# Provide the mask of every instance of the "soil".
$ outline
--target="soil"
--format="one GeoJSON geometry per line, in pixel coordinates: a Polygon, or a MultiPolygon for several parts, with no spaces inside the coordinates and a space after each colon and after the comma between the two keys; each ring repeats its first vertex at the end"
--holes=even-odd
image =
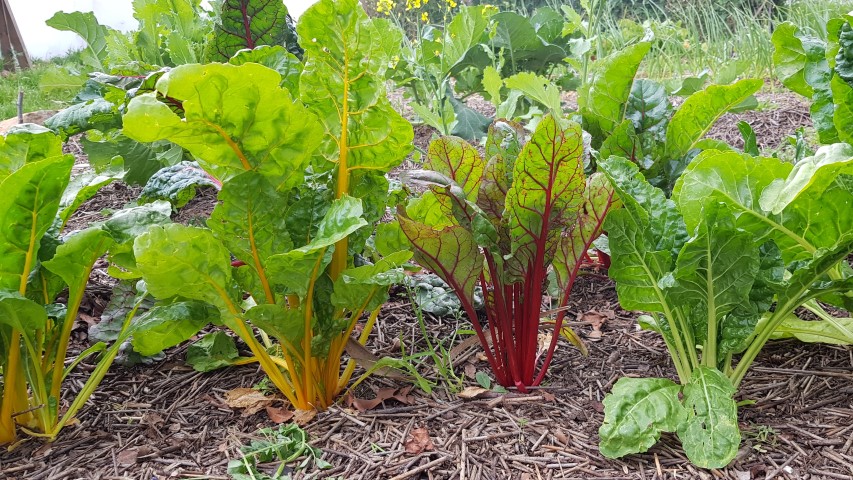
{"type": "MultiPolygon", "coordinates": [[[[602,424],[603,399],[617,379],[624,376],[676,378],[660,336],[637,328],[635,314],[620,309],[612,281],[600,275],[587,275],[577,283],[568,317],[589,348],[588,358],[562,341],[543,387],[529,394],[484,392],[470,400],[459,396],[460,389],[477,386],[476,372],[489,373],[475,346],[454,358],[461,383],[440,375],[431,359],[415,355],[428,349],[407,299],[398,291],[384,307],[367,347],[378,355],[399,358],[405,351],[421,373],[435,384],[430,394],[414,388],[363,412],[357,399],[373,399],[381,389],[406,389],[411,384],[375,375],[369,377],[336,406],[310,420],[304,427],[330,468],[287,471],[297,478],[386,479],[531,479],[608,478],[614,479],[719,478],[853,479],[853,349],[788,341],[773,342],[761,353],[739,391],[738,400],[746,401],[739,415],[744,440],[738,457],[726,470],[700,470],[688,464],[675,436],[666,435],[647,453],[617,460],[605,459],[598,451],[597,428],[602,424]],[[608,318],[597,332],[587,319],[596,313],[608,318]]],[[[0,452],[0,479],[102,479],[227,478],[227,462],[240,458],[239,448],[257,437],[257,429],[276,425],[264,411],[247,416],[226,406],[225,392],[258,384],[264,377],[256,366],[235,367],[208,373],[195,372],[184,364],[186,344],[168,351],[164,362],[130,368],[114,366],[80,414],[78,424],[68,427],[52,445],[28,438],[10,452],[0,452]]],[[[760,145],[772,148],[788,133],[809,124],[807,107],[791,96],[776,94],[761,100],[768,108],[724,117],[709,135],[737,144],[737,120],[752,122],[760,145]]],[[[102,219],[101,211],[120,208],[137,197],[139,190],[116,182],[85,204],[73,218],[70,228],[76,229],[102,219]]],[[[98,266],[74,333],[77,352],[86,346],[86,327],[99,318],[114,283],[98,266]]],[[[429,337],[450,349],[458,331],[471,328],[464,319],[426,317],[429,337]]],[[[183,223],[201,225],[215,204],[215,190],[206,189],[173,217],[183,223]]],[[[85,362],[67,377],[66,395],[80,389],[93,366],[85,362]]],[[[434,131],[421,125],[415,129],[417,146],[425,150],[434,131]]],[[[79,172],[87,167],[73,141],[67,149],[79,157],[79,172]]],[[[262,466],[271,474],[279,465],[262,466]]]]}

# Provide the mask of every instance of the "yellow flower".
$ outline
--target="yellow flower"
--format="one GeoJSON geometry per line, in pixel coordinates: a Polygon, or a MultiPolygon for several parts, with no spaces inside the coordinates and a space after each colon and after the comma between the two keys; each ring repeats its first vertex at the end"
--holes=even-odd
{"type": "Polygon", "coordinates": [[[395,7],[394,0],[377,0],[376,9],[377,13],[383,13],[386,15],[390,15],[391,11],[395,7]]]}
{"type": "Polygon", "coordinates": [[[412,9],[418,9],[420,8],[422,3],[421,0],[407,0],[406,3],[406,10],[408,11],[412,9]]]}
{"type": "Polygon", "coordinates": [[[427,12],[422,12],[421,19],[424,23],[428,23],[429,21],[429,16],[427,12]]]}
{"type": "Polygon", "coordinates": [[[448,7],[452,9],[453,8],[457,7],[458,3],[454,0],[445,0],[448,7]]]}

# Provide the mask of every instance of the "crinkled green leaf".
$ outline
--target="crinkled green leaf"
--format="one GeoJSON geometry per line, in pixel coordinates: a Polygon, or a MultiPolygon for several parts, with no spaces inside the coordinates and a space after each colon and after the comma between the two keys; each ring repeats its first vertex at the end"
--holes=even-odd
{"type": "Polygon", "coordinates": [[[718,118],[761,88],[763,81],[756,79],[745,79],[730,85],[711,85],[705,89],[688,97],[671,118],[667,127],[666,138],[666,154],[671,158],[680,158],[684,156],[701,140],[714,124],[718,118]]]}
{"type": "Polygon", "coordinates": [[[112,245],[113,240],[109,233],[99,227],[92,227],[75,233],[70,236],[58,247],[54,256],[49,260],[43,263],[44,267],[62,278],[71,290],[72,296],[75,290],[85,288],[93,265],[112,245]]]}
{"type": "Polygon", "coordinates": [[[299,77],[302,71],[302,63],[295,55],[287,51],[284,47],[277,45],[262,45],[254,48],[241,50],[234,54],[228,61],[231,65],[240,65],[251,62],[260,64],[268,67],[278,72],[282,76],[281,86],[294,94],[298,93],[299,77]]]}
{"type": "Polygon", "coordinates": [[[288,11],[283,2],[276,0],[224,0],[221,4],[219,14],[219,21],[214,31],[209,59],[215,61],[228,61],[234,54],[243,49],[252,49],[260,45],[280,46],[285,45],[287,37],[287,29],[293,27],[288,25],[286,19],[288,11]]]}
{"type": "Polygon", "coordinates": [[[634,378],[622,377],[617,381],[612,390],[604,399],[605,419],[599,430],[600,441],[599,450],[607,458],[617,458],[633,453],[645,452],[657,442],[662,432],[673,432],[687,419],[687,412],[679,401],[681,387],[670,380],[661,378],[634,378]]]}
{"type": "Polygon", "coordinates": [[[667,126],[672,112],[672,106],[669,101],[665,88],[659,83],[646,79],[638,79],[633,84],[626,104],[625,118],[631,121],[637,134],[647,134],[651,136],[657,141],[665,140],[667,126]]]}
{"type": "Polygon", "coordinates": [[[678,426],[678,434],[688,458],[696,465],[703,468],[723,468],[733,460],[739,449],[741,437],[737,421],[737,404],[733,398],[736,390],[729,379],[717,370],[704,367],[699,367],[693,371],[690,382],[683,389],[683,403],[688,417],[678,426]]]}
{"type": "Polygon", "coordinates": [[[173,69],[157,81],[157,90],[162,94],[182,102],[186,116],[184,120],[151,94],[139,95],[132,100],[124,117],[124,134],[140,142],[150,142],[167,139],[190,151],[202,167],[223,182],[246,170],[255,170],[267,176],[279,190],[302,184],[305,169],[321,138],[321,132],[311,113],[292,98],[288,92],[280,87],[281,77],[277,72],[258,64],[248,63],[240,66],[222,64],[186,65],[173,69]]]}
{"type": "Polygon", "coordinates": [[[392,108],[385,94],[384,77],[391,58],[395,53],[388,43],[400,44],[402,37],[400,31],[390,31],[384,23],[369,19],[356,0],[321,0],[308,9],[300,18],[297,29],[305,50],[305,65],[300,81],[300,99],[317,114],[326,133],[326,141],[321,151],[330,163],[339,161],[342,142],[345,148],[345,167],[374,170],[383,173],[399,164],[411,149],[413,134],[412,126],[392,108]],[[346,135],[342,131],[343,121],[347,126],[346,135]]]}
{"type": "Polygon", "coordinates": [[[66,138],[75,134],[95,129],[103,131],[122,127],[121,117],[114,104],[102,98],[92,100],[78,103],[64,109],[52,117],[45,121],[45,126],[66,138]]]}
{"type": "Polygon", "coordinates": [[[279,340],[285,348],[292,352],[302,354],[302,340],[304,336],[304,313],[299,309],[283,308],[277,305],[264,304],[255,306],[245,312],[245,318],[254,325],[279,340]]]}
{"type": "Polygon", "coordinates": [[[672,303],[684,307],[693,326],[693,337],[697,344],[705,344],[708,332],[717,335],[710,344],[715,351],[707,351],[702,354],[717,356],[716,346],[720,333],[724,332],[723,318],[738,307],[744,307],[748,300],[749,293],[759,269],[759,255],[751,233],[736,229],[733,215],[722,205],[709,205],[704,212],[704,216],[692,238],[684,245],[677,258],[674,276],[677,282],[671,293],[672,303]]]}
{"type": "Polygon", "coordinates": [[[626,119],[615,128],[612,132],[603,142],[599,150],[600,158],[605,159],[613,156],[622,157],[640,165],[647,167],[644,162],[645,155],[640,137],[635,130],[634,122],[630,119],[626,119]]]}
{"type": "Polygon", "coordinates": [[[103,133],[96,131],[89,131],[81,141],[84,151],[87,155],[90,164],[96,172],[101,173],[123,172],[123,179],[126,183],[134,185],[145,185],[151,176],[162,168],[177,163],[171,160],[176,157],[178,163],[184,154],[181,148],[168,142],[156,142],[152,144],[144,144],[129,138],[118,131],[103,133]]]}
{"type": "Polygon", "coordinates": [[[848,84],[848,86],[853,87],[853,26],[850,25],[853,20],[853,15],[848,14],[845,21],[842,25],[838,35],[838,52],[835,58],[835,64],[834,69],[839,78],[848,84]]]}
{"type": "Polygon", "coordinates": [[[853,345],[853,323],[853,318],[835,318],[833,322],[823,321],[807,321],[791,315],[772,331],[771,339],[782,339],[793,338],[806,343],[824,343],[834,345],[853,345]]]}
{"type": "MultiPolygon", "coordinates": [[[[284,219],[280,213],[288,204],[289,196],[277,191],[265,177],[255,172],[245,172],[225,183],[218,197],[220,202],[213,211],[207,223],[216,237],[221,241],[236,258],[251,266],[259,277],[266,281],[265,265],[270,256],[291,250],[293,245],[284,219]]],[[[273,302],[272,298],[268,298],[269,303],[273,302]]]]}
{"type": "Polygon", "coordinates": [[[833,120],[838,133],[839,140],[853,145],[853,85],[844,82],[839,75],[832,77],[830,84],[834,106],[833,120]]]}
{"type": "Polygon", "coordinates": [[[840,143],[822,147],[813,156],[805,158],[796,164],[791,172],[784,181],[777,180],[767,187],[762,193],[760,200],[760,207],[764,210],[775,214],[779,214],[802,194],[808,190],[812,195],[819,195],[831,185],[840,174],[853,174],[853,146],[846,144],[840,143]]]}
{"type": "Polygon", "coordinates": [[[140,195],[141,201],[162,200],[168,201],[176,208],[180,208],[186,205],[196,194],[198,187],[218,187],[213,179],[194,162],[182,162],[173,166],[162,168],[149,178],[140,195]]]}
{"type": "Polygon", "coordinates": [[[171,207],[169,203],[164,201],[156,201],[151,203],[118,211],[103,223],[103,229],[108,232],[117,243],[127,243],[132,241],[138,236],[146,232],[150,226],[170,224],[171,207]]]}

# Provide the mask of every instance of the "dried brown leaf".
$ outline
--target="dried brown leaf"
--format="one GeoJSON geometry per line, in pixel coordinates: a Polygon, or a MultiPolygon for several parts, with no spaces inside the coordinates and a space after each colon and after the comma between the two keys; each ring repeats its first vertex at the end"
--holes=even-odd
{"type": "Polygon", "coordinates": [[[406,452],[413,455],[419,454],[425,451],[434,451],[435,447],[430,437],[427,429],[423,427],[418,427],[411,430],[404,444],[406,452]]]}
{"type": "Polygon", "coordinates": [[[457,396],[464,399],[472,399],[479,398],[490,392],[489,390],[481,387],[476,387],[470,386],[463,389],[457,396]]]}
{"type": "Polygon", "coordinates": [[[315,418],[317,414],[317,410],[297,410],[294,412],[293,421],[300,426],[304,426],[305,425],[315,418]]]}
{"type": "Polygon", "coordinates": [[[276,423],[284,423],[289,421],[295,416],[295,412],[288,410],[283,407],[274,407],[268,406],[265,408],[269,419],[276,423]]]}
{"type": "Polygon", "coordinates": [[[271,406],[275,399],[264,395],[259,391],[249,388],[237,388],[226,392],[225,397],[226,404],[233,409],[244,409],[241,416],[246,417],[250,416],[260,411],[269,406],[271,406]]]}

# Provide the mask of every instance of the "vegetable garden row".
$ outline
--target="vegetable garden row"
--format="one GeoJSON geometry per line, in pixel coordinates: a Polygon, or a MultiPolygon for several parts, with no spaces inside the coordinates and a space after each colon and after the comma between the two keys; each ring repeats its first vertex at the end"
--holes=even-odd
{"type": "MultiPolygon", "coordinates": [[[[649,37],[601,58],[591,54],[583,12],[542,8],[529,18],[483,6],[461,7],[443,30],[425,25],[412,41],[390,20],[369,17],[355,0],[320,0],[292,26],[284,6],[275,2],[225,0],[218,18],[210,18],[189,0],[172,9],[151,1],[133,38],[99,25],[92,14],[56,14],[48,24],[79,33],[89,43],[82,58],[96,70],[72,104],[45,124],[16,126],[0,142],[0,365],[2,369],[0,444],[13,445],[29,435],[53,441],[75,420],[127,341],[139,355],[152,355],[193,338],[212,324],[245,344],[269,381],[296,410],[325,410],[351,385],[357,362],[345,358],[353,343],[365,344],[391,288],[419,266],[436,274],[459,299],[497,383],[525,394],[544,383],[559,339],[584,347],[565,319],[576,278],[589,267],[607,268],[624,309],[643,312],[638,324],[662,336],[679,378],[621,378],[604,401],[605,419],[599,431],[601,454],[614,459],[650,449],[665,431],[676,433],[690,462],[702,468],[723,468],[735,458],[741,443],[736,395],[755,358],[783,326],[812,342],[853,343],[853,321],[838,314],[853,307],[853,13],[829,21],[827,42],[785,22],[773,34],[777,80],[809,100],[819,146],[814,152],[801,136],[792,159],[760,156],[750,125],[742,124],[743,150],[705,136],[724,113],[750,107],[764,82],[755,78],[708,86],[685,80],[679,87],[683,102],[673,108],[667,85],[637,75],[655,40],[649,37]],[[106,257],[110,275],[136,289],[111,339],[69,356],[71,335],[94,265],[106,257]],[[138,203],[80,231],[65,228],[76,209],[106,185],[118,181],[145,186],[138,203]],[[413,126],[388,102],[388,83],[404,89],[418,118],[441,134],[394,180],[388,175],[413,153],[413,126]],[[202,185],[218,188],[218,202],[205,226],[178,225],[169,219],[202,185]],[[97,358],[96,367],[71,403],[63,402],[63,379],[86,358],[97,358]],[[93,171],[72,174],[76,159],[63,152],[63,141],[85,132],[81,141],[93,171]],[[495,106],[493,119],[470,108],[458,97],[481,92],[495,106]],[[577,89],[578,110],[565,110],[560,89],[577,89]],[[544,329],[557,332],[543,348],[539,335],[544,329]],[[553,297],[557,307],[543,312],[543,295],[553,297]]],[[[407,362],[384,357],[380,364],[421,378],[407,362]]]]}

